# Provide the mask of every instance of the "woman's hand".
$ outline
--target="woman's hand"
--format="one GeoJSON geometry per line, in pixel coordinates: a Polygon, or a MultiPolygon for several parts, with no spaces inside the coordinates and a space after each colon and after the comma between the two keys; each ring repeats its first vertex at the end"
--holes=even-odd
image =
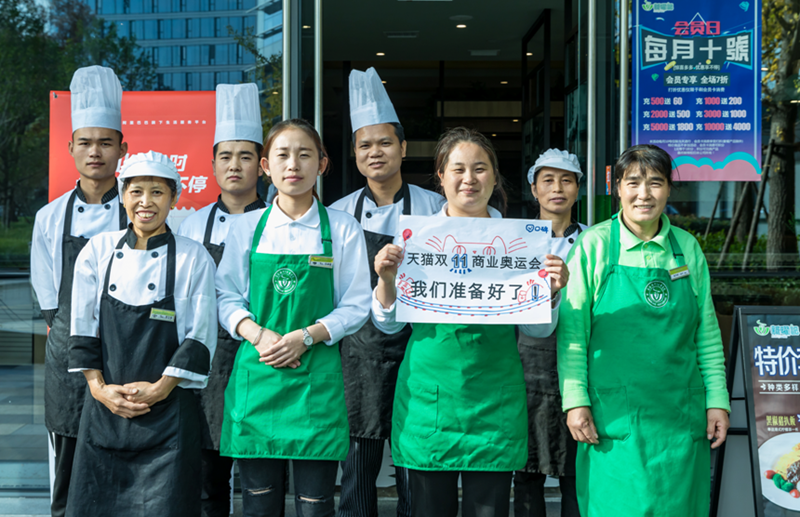
{"type": "Polygon", "coordinates": [[[118,385],[111,385],[105,384],[102,373],[98,370],[86,370],[84,373],[90,388],[90,392],[94,399],[100,402],[105,406],[114,414],[126,418],[132,418],[143,415],[149,412],[150,410],[147,404],[130,402],[125,397],[129,395],[135,395],[137,390],[118,385]]]}
{"type": "Polygon", "coordinates": [[[559,256],[548,254],[545,261],[545,270],[547,271],[550,278],[551,298],[555,296],[557,292],[566,286],[569,276],[569,272],[566,264],[559,256]]]}
{"type": "Polygon", "coordinates": [[[388,284],[394,285],[398,266],[402,263],[403,257],[403,249],[399,246],[392,244],[388,244],[377,253],[374,262],[374,268],[381,280],[388,284]]]}
{"type": "Polygon", "coordinates": [[[599,444],[598,435],[593,419],[590,407],[583,406],[570,409],[567,414],[567,425],[574,439],[579,442],[591,444],[599,444]]]}
{"type": "MultiPolygon", "coordinates": [[[[271,345],[262,349],[260,344],[258,348],[260,353],[260,362],[279,368],[287,367],[296,368],[300,365],[299,359],[308,349],[303,342],[303,332],[299,329],[286,334],[275,341],[271,341],[271,345]]],[[[270,331],[272,334],[279,335],[270,331]]],[[[265,329],[264,334],[268,331],[265,329]]]]}
{"type": "Polygon", "coordinates": [[[729,416],[726,410],[722,409],[713,408],[707,410],[707,439],[712,440],[711,447],[712,449],[716,449],[726,441],[727,433],[730,426],[729,416]]]}
{"type": "Polygon", "coordinates": [[[144,403],[151,407],[155,404],[167,398],[171,392],[180,383],[180,378],[168,376],[163,376],[160,380],[155,383],[151,383],[143,381],[125,384],[123,387],[134,391],[134,393],[130,394],[125,397],[128,401],[136,403],[144,403]]]}

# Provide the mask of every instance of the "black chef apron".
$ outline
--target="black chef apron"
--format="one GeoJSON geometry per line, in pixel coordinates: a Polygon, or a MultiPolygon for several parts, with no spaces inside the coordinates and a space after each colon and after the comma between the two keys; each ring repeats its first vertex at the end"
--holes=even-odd
{"type": "MultiPolygon", "coordinates": [[[[351,437],[378,439],[391,439],[392,410],[399,366],[403,358],[411,332],[411,326],[407,325],[398,333],[391,335],[384,334],[368,319],[364,326],[357,332],[344,338],[341,343],[342,366],[351,437]]],[[[368,262],[372,290],[377,286],[378,276],[374,269],[374,260],[376,255],[385,245],[393,242],[394,236],[381,234],[364,230],[368,254],[368,262]]],[[[403,215],[411,215],[411,201],[410,190],[407,183],[402,183],[403,215]]],[[[365,187],[357,202],[354,217],[360,224],[367,187],[365,187]]]]}
{"type": "MultiPolygon", "coordinates": [[[[45,423],[48,430],[56,434],[73,438],[77,437],[86,390],[86,380],[82,372],[68,373],[68,343],[71,325],[71,308],[74,268],[77,257],[89,239],[71,235],[72,219],[77,190],[76,188],[68,199],[62,233],[61,279],[58,294],[58,309],[47,337],[45,367],[45,423]]],[[[120,204],[119,211],[119,230],[124,229],[127,224],[126,212],[120,204]]]]}
{"type": "MultiPolygon", "coordinates": [[[[559,389],[559,379],[557,369],[557,348],[556,333],[544,338],[529,337],[520,332],[518,336],[518,348],[523,366],[527,394],[529,439],[528,444],[528,460],[523,472],[540,473],[556,477],[576,475],[575,468],[577,445],[566,424],[566,414],[562,409],[562,400],[559,389]]],[[[578,226],[576,236],[582,231],[578,226]]]]}
{"type": "MultiPolygon", "coordinates": [[[[200,432],[196,423],[200,417],[195,396],[191,391],[176,387],[166,399],[153,405],[149,413],[130,419],[115,415],[88,392],[81,423],[67,507],[67,517],[107,516],[122,517],[195,517],[200,514],[200,432]]],[[[151,319],[151,310],[175,311],[174,297],[176,250],[175,237],[170,233],[168,239],[166,298],[145,306],[130,306],[110,296],[109,291],[117,290],[109,281],[114,255],[120,256],[122,251],[116,251],[109,262],[105,278],[99,316],[103,373],[106,384],[122,385],[138,381],[156,382],[160,379],[165,368],[176,363],[185,369],[186,359],[179,352],[178,334],[175,321],[151,319]]],[[[126,239],[124,235],[115,248],[121,250],[126,239]]]]}
{"type": "MultiPolygon", "coordinates": [[[[203,413],[202,438],[202,448],[206,450],[219,450],[224,406],[224,392],[230,378],[236,353],[242,341],[234,340],[228,331],[218,324],[217,347],[212,361],[212,365],[207,387],[201,390],[195,390],[203,413]]],[[[224,251],[224,242],[217,244],[211,244],[211,237],[218,206],[216,202],[211,209],[207,222],[204,237],[203,244],[213,259],[218,267],[224,251]]]]}

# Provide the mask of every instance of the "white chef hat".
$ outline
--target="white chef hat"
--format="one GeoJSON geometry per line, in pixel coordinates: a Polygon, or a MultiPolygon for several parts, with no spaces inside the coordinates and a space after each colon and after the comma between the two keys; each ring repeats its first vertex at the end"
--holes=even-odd
{"type": "Polygon", "coordinates": [[[533,166],[528,171],[527,179],[531,185],[534,180],[536,172],[540,169],[546,167],[565,170],[575,173],[578,183],[582,180],[583,174],[581,170],[579,161],[576,155],[568,152],[557,149],[549,149],[540,155],[533,166]]]}
{"type": "Polygon", "coordinates": [[[113,129],[121,132],[121,110],[122,88],[118,78],[112,69],[95,65],[76,70],[70,83],[72,129],[73,133],[79,129],[87,127],[96,127],[113,129]]]}
{"type": "Polygon", "coordinates": [[[258,87],[253,83],[231,85],[227,84],[218,84],[216,90],[216,125],[214,141],[214,145],[222,141],[241,140],[251,141],[260,145],[263,144],[263,131],[261,123],[261,114],[258,91],[258,87]]]}
{"type": "Polygon", "coordinates": [[[118,183],[119,191],[122,192],[122,187],[125,179],[134,177],[145,176],[151,176],[174,180],[177,188],[176,197],[176,203],[179,199],[182,191],[181,178],[177,170],[175,163],[166,155],[153,151],[149,151],[146,153],[138,153],[127,158],[124,163],[120,174],[118,177],[118,183]]]}
{"type": "Polygon", "coordinates": [[[350,116],[353,133],[365,126],[387,123],[399,124],[399,120],[391,101],[374,67],[370,67],[366,72],[352,70],[349,79],[350,116]]]}

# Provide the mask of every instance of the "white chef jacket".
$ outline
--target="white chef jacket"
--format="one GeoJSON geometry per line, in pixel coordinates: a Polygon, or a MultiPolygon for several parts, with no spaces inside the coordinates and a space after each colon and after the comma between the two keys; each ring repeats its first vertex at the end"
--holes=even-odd
{"type": "MultiPolygon", "coordinates": [[[[399,332],[407,323],[396,321],[396,302],[391,305],[388,309],[383,307],[378,300],[375,292],[377,288],[372,293],[371,313],[372,321],[378,329],[386,334],[393,334],[399,332]]],[[[521,332],[530,337],[547,337],[551,335],[557,326],[558,320],[558,311],[561,299],[560,290],[553,299],[554,303],[551,309],[551,324],[543,324],[517,325],[521,332]]],[[[490,217],[495,218],[502,218],[502,214],[491,206],[487,206],[490,217]]],[[[435,217],[448,217],[447,212],[447,202],[435,217]]]]}
{"type": "MultiPolygon", "coordinates": [[[[69,191],[40,209],[36,214],[31,246],[31,282],[42,311],[58,309],[58,292],[61,284],[62,266],[62,236],[67,204],[73,191],[69,191]]],[[[100,204],[88,204],[78,186],[78,194],[73,207],[71,235],[90,238],[102,232],[119,230],[120,201],[116,185],[103,196],[100,204]]]]}
{"type": "Polygon", "coordinates": [[[551,254],[555,255],[562,259],[566,264],[566,259],[569,252],[578,238],[580,234],[588,228],[587,226],[580,223],[575,223],[579,229],[564,237],[552,237],[552,241],[551,254]]]}
{"type": "MultiPolygon", "coordinates": [[[[369,277],[366,245],[362,229],[353,217],[343,212],[328,208],[327,212],[330,224],[334,265],[334,311],[316,321],[324,325],[331,337],[325,344],[332,345],[361,328],[369,317],[370,295],[370,285],[361,280],[369,277]]],[[[244,318],[256,319],[249,310],[250,288],[250,252],[256,227],[265,209],[245,213],[230,231],[226,239],[226,250],[216,273],[217,295],[220,324],[237,340],[243,339],[236,332],[236,327],[244,318]]],[[[318,205],[315,201],[303,216],[293,221],[275,203],[267,221],[257,247],[256,253],[298,255],[319,255],[323,253],[318,205]]]]}
{"type": "MultiPolygon", "coordinates": [[[[403,188],[395,196],[394,203],[378,207],[372,194],[368,189],[364,200],[360,223],[364,230],[379,234],[395,236],[398,234],[399,218],[403,213],[404,203],[402,196],[403,188]]],[[[436,214],[446,202],[445,198],[439,194],[414,185],[408,184],[411,201],[411,215],[429,215],[436,214]]],[[[362,188],[330,205],[331,208],[354,215],[359,197],[364,189],[362,188]]]]}
{"type": "MultiPolygon", "coordinates": [[[[108,285],[116,285],[115,291],[109,290],[109,295],[123,303],[133,306],[149,305],[166,297],[166,291],[168,246],[164,234],[149,238],[147,250],[134,249],[136,238],[131,229],[100,234],[92,238],[80,253],[76,262],[72,297],[71,336],[99,337],[100,300],[103,293],[105,276],[111,257],[115,254],[108,285]],[[120,239],[127,234],[127,240],[119,250],[114,249],[120,239]]],[[[213,359],[217,341],[216,308],[216,296],[214,282],[214,264],[205,247],[190,239],[175,235],[176,245],[174,299],[178,343],[191,339],[199,342],[207,347],[213,359]]],[[[164,369],[163,375],[181,378],[180,387],[193,389],[204,388],[209,374],[201,374],[169,366],[164,369]]],[[[74,367],[69,372],[80,371],[87,368],[74,367]]]]}
{"type": "MultiPolygon", "coordinates": [[[[210,212],[217,203],[216,202],[202,208],[182,221],[175,233],[189,238],[202,244],[204,241],[206,228],[210,212]]],[[[223,243],[229,231],[244,214],[231,214],[225,206],[219,201],[220,205],[217,209],[213,223],[210,243],[216,245],[223,243]]],[[[245,213],[262,208],[263,203],[260,199],[255,202],[245,207],[245,213]]]]}

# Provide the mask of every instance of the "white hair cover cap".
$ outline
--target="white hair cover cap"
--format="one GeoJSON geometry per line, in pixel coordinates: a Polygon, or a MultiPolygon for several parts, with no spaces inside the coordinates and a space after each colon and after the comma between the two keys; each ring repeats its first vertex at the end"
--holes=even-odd
{"type": "Polygon", "coordinates": [[[218,84],[216,90],[216,123],[214,141],[214,145],[224,141],[243,140],[254,142],[258,144],[263,144],[263,130],[261,122],[261,111],[257,84],[252,83],[231,85],[227,84],[218,84]]]}
{"type": "Polygon", "coordinates": [[[366,72],[352,70],[349,79],[350,116],[353,133],[365,126],[387,123],[400,123],[392,103],[374,67],[370,67],[366,72]]]}
{"type": "Polygon", "coordinates": [[[113,129],[121,132],[121,111],[122,87],[113,69],[95,65],[76,70],[70,83],[72,131],[87,127],[93,127],[113,129]]]}
{"type": "Polygon", "coordinates": [[[569,171],[575,173],[578,183],[582,180],[583,174],[581,170],[579,161],[576,155],[568,152],[557,149],[549,149],[540,155],[533,166],[529,169],[527,177],[529,184],[533,183],[537,171],[542,168],[547,167],[569,171]]]}
{"type": "Polygon", "coordinates": [[[118,179],[119,192],[122,192],[124,180],[128,178],[144,176],[151,176],[174,180],[177,188],[176,197],[176,203],[179,199],[182,191],[181,178],[177,170],[175,163],[166,155],[151,150],[146,153],[139,153],[129,157],[125,161],[118,179]]]}

